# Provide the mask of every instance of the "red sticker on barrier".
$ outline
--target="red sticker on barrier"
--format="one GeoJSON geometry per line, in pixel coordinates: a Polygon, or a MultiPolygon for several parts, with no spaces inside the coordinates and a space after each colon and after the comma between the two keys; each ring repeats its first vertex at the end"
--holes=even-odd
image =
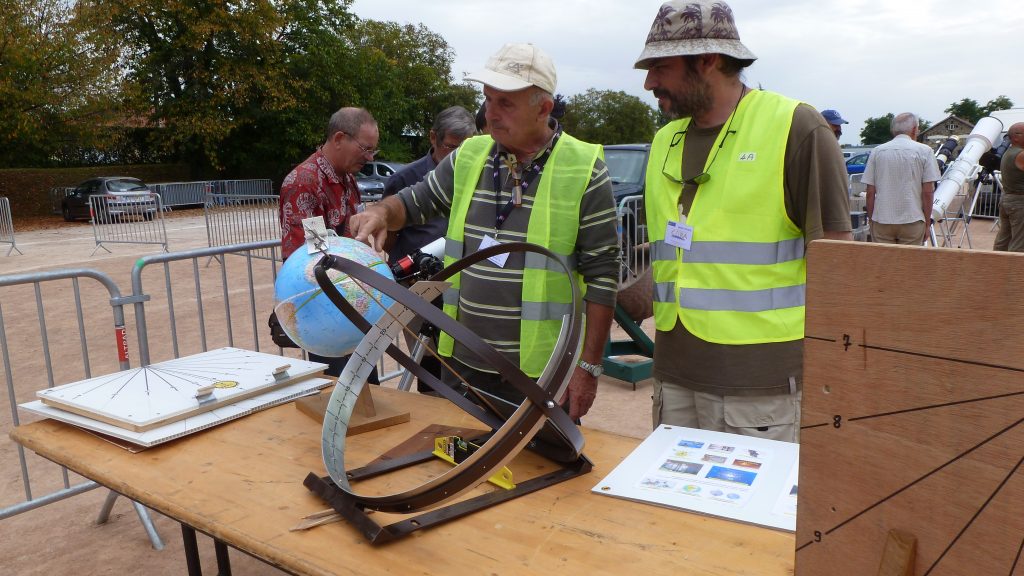
{"type": "Polygon", "coordinates": [[[120,362],[126,362],[129,360],[128,349],[128,345],[125,327],[123,326],[115,326],[115,334],[117,342],[118,353],[120,362]]]}

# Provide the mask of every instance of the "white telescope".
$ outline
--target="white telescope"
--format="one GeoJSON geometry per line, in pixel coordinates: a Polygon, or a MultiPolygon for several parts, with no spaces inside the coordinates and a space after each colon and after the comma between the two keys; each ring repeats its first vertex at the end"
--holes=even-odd
{"type": "Polygon", "coordinates": [[[992,117],[985,117],[980,120],[967,138],[967,142],[955,161],[948,166],[937,184],[933,201],[932,219],[938,221],[944,218],[947,209],[963,185],[971,175],[981,156],[991,148],[994,142],[999,141],[1003,128],[1002,121],[992,117]]]}

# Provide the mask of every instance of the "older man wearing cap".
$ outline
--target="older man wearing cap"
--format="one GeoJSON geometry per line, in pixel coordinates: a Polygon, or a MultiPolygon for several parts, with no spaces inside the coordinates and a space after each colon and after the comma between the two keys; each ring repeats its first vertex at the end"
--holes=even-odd
{"type": "Polygon", "coordinates": [[[821,115],[811,107],[778,94],[746,87],[740,75],[757,57],[741,43],[730,6],[720,1],[674,1],[661,5],[635,68],[648,70],[644,88],[653,91],[664,114],[673,120],[657,133],[650,149],[645,198],[648,230],[652,243],[656,332],[652,423],[694,427],[789,441],[798,441],[804,322],[805,244],[817,238],[851,239],[845,168],[838,144],[821,115]]]}
{"type": "MultiPolygon", "coordinates": [[[[352,218],[351,231],[358,240],[382,239],[387,231],[400,229],[407,222],[419,223],[447,215],[446,262],[497,243],[525,241],[544,246],[570,261],[584,287],[587,320],[580,365],[572,374],[568,389],[569,415],[576,419],[586,414],[594,400],[605,342],[609,332],[617,286],[619,252],[612,189],[600,146],[582,142],[565,133],[551,116],[557,77],[553,62],[541,49],[529,44],[507,44],[489,59],[484,69],[465,78],[483,84],[489,134],[470,138],[444,160],[424,180],[352,218]]],[[[476,264],[459,274],[454,289],[445,294],[445,311],[535,378],[540,375],[553,350],[567,294],[545,286],[546,261],[515,253],[476,264]]],[[[460,377],[475,387],[514,402],[521,402],[524,396],[462,344],[443,334],[437,352],[452,359],[460,377]]],[[[444,383],[459,387],[459,377],[445,373],[444,383]]]]}
{"type": "Polygon", "coordinates": [[[842,118],[839,112],[833,109],[827,109],[821,112],[822,117],[824,118],[835,135],[837,140],[842,136],[842,124],[848,124],[849,122],[842,118]]]}

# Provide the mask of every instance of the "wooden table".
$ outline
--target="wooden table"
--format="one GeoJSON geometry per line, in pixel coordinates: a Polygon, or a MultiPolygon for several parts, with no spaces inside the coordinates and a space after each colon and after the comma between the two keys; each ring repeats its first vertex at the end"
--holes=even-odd
{"type": "MultiPolygon", "coordinates": [[[[301,484],[310,471],[323,475],[320,426],[289,403],[134,455],[73,426],[48,419],[19,427],[10,434],[15,441],[49,459],[180,522],[187,540],[192,529],[208,534],[218,542],[218,559],[226,555],[225,543],[290,573],[318,575],[347,574],[583,574],[792,575],[794,560],[793,534],[593,494],[589,491],[637,445],[637,440],[585,428],[585,453],[594,463],[594,472],[381,546],[372,546],[351,526],[342,521],[299,532],[289,531],[302,517],[328,507],[301,484]]],[[[480,424],[443,400],[374,386],[375,398],[401,404],[412,412],[411,422],[349,438],[347,461],[361,465],[431,424],[481,428],[480,424]]],[[[517,476],[531,473],[536,456],[524,453],[509,466],[517,476]]],[[[399,479],[377,481],[379,489],[394,492],[399,479]]]]}

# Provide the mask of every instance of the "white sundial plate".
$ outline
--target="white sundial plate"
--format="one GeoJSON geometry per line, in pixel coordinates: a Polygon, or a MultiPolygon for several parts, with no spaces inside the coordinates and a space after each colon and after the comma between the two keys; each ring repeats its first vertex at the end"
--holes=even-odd
{"type": "Polygon", "coordinates": [[[279,388],[322,371],[324,364],[235,348],[227,347],[89,379],[37,392],[44,404],[137,432],[151,429],[279,388]],[[196,391],[213,385],[212,393],[198,400],[196,391]],[[272,372],[288,364],[287,376],[277,377],[272,372]]]}

